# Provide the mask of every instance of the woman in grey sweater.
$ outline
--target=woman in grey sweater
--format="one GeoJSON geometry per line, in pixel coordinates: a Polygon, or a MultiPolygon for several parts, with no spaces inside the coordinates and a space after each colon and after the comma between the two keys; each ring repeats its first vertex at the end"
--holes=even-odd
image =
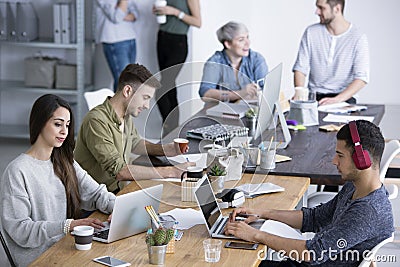
{"type": "Polygon", "coordinates": [[[26,266],[34,260],[51,246],[79,225],[89,225],[99,229],[104,225],[100,220],[93,218],[80,219],[80,210],[99,210],[106,213],[112,212],[115,196],[107,191],[105,185],[99,185],[73,160],[74,138],[74,120],[69,103],[56,95],[46,94],[37,99],[32,108],[29,121],[31,147],[24,153],[20,155],[8,165],[0,182],[0,215],[1,229],[7,242],[12,255],[18,266],[26,266]]]}

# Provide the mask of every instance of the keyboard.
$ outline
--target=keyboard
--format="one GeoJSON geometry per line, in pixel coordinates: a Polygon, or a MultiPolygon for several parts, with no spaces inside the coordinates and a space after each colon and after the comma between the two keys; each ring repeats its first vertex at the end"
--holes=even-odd
{"type": "Polygon", "coordinates": [[[222,226],[219,230],[217,234],[220,235],[224,235],[224,233],[225,227],[228,221],[228,218],[226,217],[225,216],[221,222],[222,226]]]}
{"type": "Polygon", "coordinates": [[[103,230],[98,232],[94,232],[93,236],[99,238],[107,240],[108,239],[109,229],[105,229],[107,230],[103,230]]]}
{"type": "Polygon", "coordinates": [[[218,124],[211,125],[194,129],[186,132],[186,136],[192,138],[199,139],[203,139],[215,141],[216,139],[221,140],[225,140],[230,139],[236,136],[247,136],[249,129],[243,126],[227,125],[218,124]]]}

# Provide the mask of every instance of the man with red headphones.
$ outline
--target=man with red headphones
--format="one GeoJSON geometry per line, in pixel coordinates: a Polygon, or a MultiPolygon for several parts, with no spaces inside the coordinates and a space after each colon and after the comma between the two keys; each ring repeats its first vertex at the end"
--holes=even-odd
{"type": "Polygon", "coordinates": [[[260,266],[358,266],[365,254],[382,241],[390,237],[394,231],[392,207],[388,199],[388,193],[380,180],[379,173],[381,157],[385,146],[384,139],[378,127],[372,123],[364,120],[358,120],[343,126],[337,134],[336,154],[333,160],[345,183],[341,191],[330,201],[313,208],[304,208],[290,211],[243,208],[236,209],[232,214],[231,221],[226,225],[225,233],[234,235],[248,241],[265,244],[276,251],[285,251],[287,256],[294,257],[281,262],[262,261],[260,266]],[[276,220],[287,224],[304,232],[314,232],[315,236],[310,240],[290,239],[274,235],[254,229],[247,224],[253,220],[260,218],[276,220]],[[244,221],[235,221],[235,216],[239,213],[255,214],[259,216],[251,216],[244,221]]]}

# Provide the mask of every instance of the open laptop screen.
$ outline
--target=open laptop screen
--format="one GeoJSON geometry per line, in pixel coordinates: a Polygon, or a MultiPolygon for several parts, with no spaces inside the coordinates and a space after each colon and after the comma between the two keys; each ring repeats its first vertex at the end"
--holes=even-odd
{"type": "Polygon", "coordinates": [[[210,230],[220,216],[221,212],[217,204],[215,197],[208,179],[206,178],[207,179],[203,179],[203,181],[201,185],[195,191],[196,196],[202,212],[207,223],[208,227],[210,230]]]}

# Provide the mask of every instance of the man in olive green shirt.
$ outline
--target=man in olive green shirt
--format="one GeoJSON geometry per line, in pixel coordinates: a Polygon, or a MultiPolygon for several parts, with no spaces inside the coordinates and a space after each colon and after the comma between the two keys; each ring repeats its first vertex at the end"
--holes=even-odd
{"type": "Polygon", "coordinates": [[[130,64],[121,73],[117,90],[114,96],[105,100],[102,104],[89,111],[83,120],[77,139],[74,155],[75,159],[97,182],[106,184],[108,190],[115,193],[122,189],[121,181],[125,181],[165,177],[179,177],[187,165],[192,165],[192,163],[184,164],[178,167],[168,166],[155,168],[135,165],[129,165],[130,154],[159,156],[163,155],[174,156],[180,153],[179,147],[171,143],[163,145],[159,144],[154,144],[140,138],[133,123],[133,117],[137,117],[141,111],[149,108],[150,100],[154,95],[156,89],[160,87],[158,80],[143,66],[136,64],[130,64]]]}

